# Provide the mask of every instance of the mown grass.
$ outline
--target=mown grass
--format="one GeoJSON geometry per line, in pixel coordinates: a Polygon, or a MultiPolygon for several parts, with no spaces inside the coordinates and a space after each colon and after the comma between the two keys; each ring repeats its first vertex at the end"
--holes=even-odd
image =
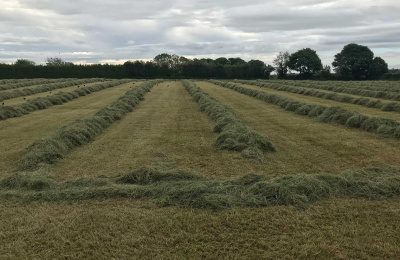
{"type": "Polygon", "coordinates": [[[339,101],[328,100],[310,96],[305,96],[298,94],[281,91],[270,89],[262,88],[255,86],[244,84],[237,83],[237,84],[247,88],[256,90],[289,98],[293,99],[297,101],[312,104],[323,106],[334,107],[341,107],[353,111],[355,111],[361,114],[371,117],[377,117],[391,119],[395,120],[400,121],[400,113],[380,111],[374,108],[365,107],[353,104],[338,102],[339,101]]]}
{"type": "Polygon", "coordinates": [[[232,109],[214,99],[205,93],[192,82],[186,79],[183,83],[185,88],[193,98],[199,105],[199,110],[205,113],[216,122],[214,127],[214,131],[219,133],[215,144],[217,148],[223,150],[223,149],[236,151],[240,151],[243,156],[250,159],[255,159],[263,162],[264,157],[262,152],[275,152],[276,149],[271,141],[266,137],[261,135],[247,126],[233,111],[232,109]]]}
{"type": "Polygon", "coordinates": [[[131,112],[144,97],[145,93],[149,92],[152,87],[158,83],[162,82],[162,80],[145,81],[133,89],[128,91],[122,96],[113,102],[110,106],[100,109],[93,116],[86,118],[77,120],[59,129],[51,136],[47,138],[36,140],[29,146],[21,157],[18,166],[18,170],[27,170],[31,171],[42,167],[42,165],[52,164],[65,157],[72,149],[86,144],[93,140],[96,136],[100,134],[116,121],[121,119],[126,113],[131,112]]]}
{"type": "Polygon", "coordinates": [[[255,163],[242,157],[239,153],[215,149],[215,141],[218,135],[213,130],[215,123],[208,118],[204,113],[200,112],[196,103],[184,88],[180,82],[166,82],[152,88],[150,93],[146,94],[146,102],[139,103],[134,113],[127,114],[125,118],[115,123],[105,132],[92,142],[73,151],[65,158],[53,166],[53,171],[58,179],[64,179],[73,177],[94,176],[101,174],[123,174],[134,168],[138,168],[144,165],[148,165],[161,156],[171,157],[181,169],[198,173],[208,176],[222,176],[229,177],[242,175],[243,173],[254,172],[260,173],[266,169],[264,164],[255,163]]]}
{"type": "Polygon", "coordinates": [[[356,199],[340,199],[320,201],[301,211],[292,207],[282,206],[262,208],[238,208],[220,211],[183,209],[174,207],[159,208],[146,200],[114,199],[73,202],[64,202],[52,203],[44,202],[26,203],[0,200],[1,233],[0,254],[5,259],[169,259],[396,259],[400,254],[400,227],[397,223],[399,215],[400,201],[396,199],[380,201],[372,201],[356,199]]]}
{"type": "Polygon", "coordinates": [[[54,106],[48,109],[36,111],[26,116],[17,118],[12,118],[4,121],[0,121],[0,159],[0,177],[6,176],[15,170],[18,161],[27,146],[37,139],[47,137],[53,133],[62,126],[71,122],[77,119],[89,116],[93,114],[100,109],[106,107],[122,95],[133,86],[132,82],[116,87],[91,94],[72,101],[60,106],[54,106]]]}
{"type": "Polygon", "coordinates": [[[283,110],[279,107],[241,94],[234,91],[205,82],[195,82],[201,89],[219,101],[231,107],[240,118],[248,125],[260,133],[268,135],[277,147],[278,152],[266,154],[267,165],[263,168],[264,172],[274,176],[292,174],[300,172],[309,173],[338,173],[345,170],[382,164],[400,165],[400,142],[395,139],[388,139],[380,137],[375,134],[344,127],[344,126],[320,123],[308,118],[283,110]]]}
{"type": "Polygon", "coordinates": [[[60,89],[53,90],[51,91],[52,93],[47,92],[43,92],[35,94],[28,96],[25,97],[25,100],[23,99],[24,97],[22,96],[4,101],[6,106],[12,106],[23,103],[28,102],[26,101],[41,97],[45,97],[50,96],[56,94],[60,92],[67,92],[71,91],[76,90],[78,85],[81,87],[83,87],[83,85],[90,86],[101,83],[101,81],[97,81],[97,82],[81,84],[79,84],[72,86],[60,89]]]}

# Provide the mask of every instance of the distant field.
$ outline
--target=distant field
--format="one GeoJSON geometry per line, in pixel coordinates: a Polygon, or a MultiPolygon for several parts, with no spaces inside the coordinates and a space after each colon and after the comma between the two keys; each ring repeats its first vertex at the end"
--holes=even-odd
{"type": "MultiPolygon", "coordinates": [[[[47,98],[51,105],[35,108],[28,113],[18,113],[18,109],[27,101],[21,96],[6,100],[0,111],[4,116],[0,122],[0,255],[6,259],[69,259],[73,258],[96,259],[199,259],[400,259],[400,197],[400,104],[397,96],[400,92],[400,83],[380,81],[370,82],[254,81],[203,81],[129,80],[108,88],[100,88],[69,99],[60,96],[47,98]],[[303,90],[315,90],[307,95],[303,90]],[[14,116],[6,116],[11,110],[14,116]]],[[[2,93],[40,86],[31,80],[11,80],[1,83],[5,86],[2,93]]],[[[78,85],[52,90],[52,95],[76,90],[78,85]]],[[[30,95],[30,99],[50,96],[48,91],[30,95]]],[[[94,80],[85,86],[94,86],[103,80],[94,80]]],[[[56,83],[42,79],[36,82],[56,83]]]]}

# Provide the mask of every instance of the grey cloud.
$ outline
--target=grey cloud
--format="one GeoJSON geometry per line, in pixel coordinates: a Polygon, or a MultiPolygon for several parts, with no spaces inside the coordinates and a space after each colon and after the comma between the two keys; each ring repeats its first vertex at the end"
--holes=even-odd
{"type": "Polygon", "coordinates": [[[397,29],[400,24],[400,4],[394,0],[367,1],[355,0],[351,1],[337,0],[269,0],[265,1],[257,0],[242,1],[236,0],[206,0],[202,1],[186,0],[152,0],[142,1],[122,0],[106,1],[82,0],[78,2],[62,0],[9,0],[0,11],[0,62],[13,62],[19,58],[27,58],[40,62],[51,56],[60,56],[70,61],[83,61],[93,63],[106,60],[149,59],[160,53],[166,52],[195,57],[238,56],[248,60],[256,58],[270,63],[278,51],[285,50],[292,52],[304,47],[311,47],[319,53],[325,64],[331,63],[334,54],[340,51],[344,44],[354,42],[366,45],[374,49],[392,65],[400,64],[399,50],[400,36],[397,29]]]}

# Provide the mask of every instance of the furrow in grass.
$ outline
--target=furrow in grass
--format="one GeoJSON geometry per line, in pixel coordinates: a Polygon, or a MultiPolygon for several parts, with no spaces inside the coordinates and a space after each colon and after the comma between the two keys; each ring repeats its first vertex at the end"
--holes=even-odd
{"type": "Polygon", "coordinates": [[[345,125],[352,128],[358,128],[367,131],[377,133],[386,137],[400,138],[400,123],[395,120],[377,117],[369,117],[363,114],[340,107],[330,107],[302,102],[289,98],[280,95],[270,94],[266,92],[240,86],[236,84],[232,84],[225,82],[213,80],[209,81],[213,83],[236,91],[243,94],[265,101],[265,102],[277,105],[286,110],[294,112],[298,114],[315,118],[320,122],[345,125]]]}
{"type": "Polygon", "coordinates": [[[3,101],[10,99],[23,96],[29,96],[38,93],[45,92],[72,86],[82,84],[94,82],[99,81],[99,79],[81,79],[77,80],[64,82],[58,82],[36,87],[23,89],[19,90],[18,89],[13,91],[0,93],[0,101],[2,101],[5,103],[7,103],[3,101]]]}
{"type": "Polygon", "coordinates": [[[161,80],[152,80],[141,84],[133,90],[127,91],[124,95],[114,102],[108,107],[100,110],[95,114],[88,118],[78,120],[61,128],[51,137],[35,141],[26,150],[20,161],[19,166],[19,170],[35,170],[44,165],[52,164],[56,162],[60,159],[66,156],[69,151],[77,147],[89,143],[93,138],[101,133],[110,126],[113,122],[122,118],[127,113],[132,111],[140,101],[144,99],[144,94],[149,91],[156,84],[161,82],[161,80]]]}
{"type": "Polygon", "coordinates": [[[75,99],[61,106],[54,106],[48,109],[43,110],[38,113],[32,113],[28,116],[24,117],[11,118],[7,120],[0,121],[0,174],[6,175],[14,171],[20,157],[27,146],[37,139],[47,137],[52,134],[58,129],[64,125],[72,122],[77,119],[88,117],[94,114],[100,109],[108,106],[127,91],[134,86],[131,82],[118,86],[75,99]]]}
{"type": "Polygon", "coordinates": [[[272,89],[280,91],[288,92],[298,94],[320,98],[344,103],[348,103],[367,107],[379,109],[386,112],[392,112],[400,113],[400,102],[392,102],[382,101],[378,99],[371,99],[338,94],[334,92],[332,93],[299,87],[296,87],[288,85],[282,85],[278,83],[273,83],[265,81],[253,81],[237,80],[234,82],[243,84],[259,86],[259,87],[272,89]]]}
{"type": "Polygon", "coordinates": [[[32,99],[25,103],[12,106],[7,106],[0,108],[0,120],[3,120],[14,117],[19,117],[30,113],[37,110],[41,110],[45,109],[54,105],[61,105],[70,101],[89,94],[119,85],[129,82],[131,80],[117,80],[113,81],[88,85],[89,86],[76,89],[70,92],[61,91],[53,95],[45,97],[40,97],[32,99]]]}
{"type": "Polygon", "coordinates": [[[300,172],[316,174],[321,173],[330,173],[337,174],[347,169],[359,168],[385,164],[400,166],[400,140],[384,138],[372,133],[349,128],[340,125],[322,124],[309,117],[301,117],[294,113],[282,109],[278,106],[241,94],[226,88],[222,88],[207,82],[196,82],[197,86],[220,102],[232,108],[237,115],[249,126],[261,134],[269,136],[276,146],[279,153],[266,153],[266,163],[263,169],[263,173],[273,176],[292,174],[300,172]]]}
{"type": "Polygon", "coordinates": [[[215,144],[218,149],[223,149],[237,151],[241,152],[244,157],[256,159],[263,159],[263,152],[274,152],[276,149],[269,139],[263,136],[251,129],[234,113],[232,109],[222,104],[205,93],[192,82],[186,79],[183,83],[185,88],[199,105],[200,110],[208,115],[213,120],[217,122],[213,130],[219,133],[215,144]]]}

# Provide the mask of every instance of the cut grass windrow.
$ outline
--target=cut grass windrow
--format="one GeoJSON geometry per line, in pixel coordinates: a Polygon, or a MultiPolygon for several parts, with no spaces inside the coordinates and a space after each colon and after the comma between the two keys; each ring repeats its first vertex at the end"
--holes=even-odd
{"type": "Polygon", "coordinates": [[[244,84],[248,84],[266,88],[298,94],[331,100],[344,103],[348,103],[352,104],[359,105],[371,108],[376,108],[386,112],[395,112],[400,113],[400,102],[390,102],[385,103],[379,100],[371,100],[367,98],[360,97],[358,98],[346,95],[342,95],[335,93],[329,93],[316,90],[312,89],[309,89],[287,85],[282,85],[269,82],[253,81],[239,80],[235,80],[235,82],[244,84]]]}
{"type": "Polygon", "coordinates": [[[35,85],[52,83],[57,82],[67,81],[72,80],[77,80],[75,79],[27,79],[27,80],[6,82],[4,84],[0,85],[0,91],[5,90],[13,89],[23,87],[31,86],[35,85]]]}
{"type": "Polygon", "coordinates": [[[62,182],[56,182],[50,174],[44,170],[27,173],[17,173],[0,181],[0,197],[8,199],[20,199],[28,201],[72,201],[90,199],[119,198],[146,198],[155,200],[159,206],[177,206],[190,208],[211,209],[223,209],[235,207],[262,207],[282,205],[290,205],[298,207],[303,207],[310,203],[329,198],[347,198],[380,199],[394,198],[400,196],[400,168],[387,166],[382,168],[374,167],[348,171],[339,175],[319,174],[314,175],[300,174],[285,177],[273,178],[263,175],[249,174],[237,179],[208,178],[188,172],[172,169],[164,169],[149,167],[133,171],[127,174],[114,177],[89,177],[69,180],[62,182]]]}
{"type": "Polygon", "coordinates": [[[52,136],[48,138],[38,140],[32,143],[26,150],[20,161],[18,168],[21,170],[35,170],[45,165],[52,164],[66,156],[68,152],[76,147],[86,144],[110,126],[113,122],[122,118],[127,113],[132,111],[141,100],[144,100],[144,94],[149,91],[155,84],[162,82],[162,80],[151,80],[143,83],[134,89],[128,91],[116,101],[112,103],[109,107],[101,109],[95,114],[89,118],[77,120],[72,123],[61,128],[52,136]]]}
{"type": "Polygon", "coordinates": [[[109,81],[91,86],[79,88],[70,92],[60,92],[56,94],[45,97],[41,97],[29,100],[25,103],[20,104],[12,106],[4,106],[0,107],[0,120],[4,120],[9,118],[18,117],[28,114],[34,111],[39,110],[45,109],[54,105],[61,105],[75,99],[88,94],[116,86],[122,84],[129,82],[131,80],[117,80],[115,81],[109,81]]]}
{"type": "Polygon", "coordinates": [[[381,91],[396,92],[400,92],[400,84],[395,81],[312,81],[308,80],[302,81],[298,81],[294,82],[289,80],[280,80],[284,84],[297,85],[306,87],[310,85],[318,86],[316,85],[328,86],[332,86],[344,88],[353,88],[366,90],[381,91]]]}
{"type": "Polygon", "coordinates": [[[263,158],[263,152],[274,152],[276,149],[269,139],[263,136],[251,129],[234,113],[232,109],[222,104],[205,93],[192,82],[184,79],[183,84],[185,88],[199,105],[200,110],[208,115],[213,120],[217,122],[214,127],[214,131],[220,133],[216,140],[216,148],[221,149],[240,151],[244,157],[262,160],[263,158]]]}
{"type": "Polygon", "coordinates": [[[360,86],[356,87],[352,87],[350,83],[346,85],[342,86],[338,86],[334,84],[330,85],[327,85],[315,83],[309,84],[311,83],[291,82],[286,81],[282,84],[287,84],[297,86],[310,88],[317,89],[327,90],[335,92],[344,93],[355,95],[364,96],[368,97],[379,98],[391,100],[400,101],[400,93],[396,92],[379,90],[371,90],[365,89],[360,86]]]}
{"type": "Polygon", "coordinates": [[[59,89],[68,87],[76,85],[94,82],[101,80],[102,79],[95,78],[91,79],[82,79],[71,81],[62,82],[58,82],[41,86],[33,87],[34,88],[19,89],[9,92],[4,92],[0,93],[0,101],[2,101],[14,98],[23,96],[27,96],[48,91],[51,91],[55,89],[59,89]]]}
{"type": "Polygon", "coordinates": [[[338,124],[353,128],[358,128],[367,131],[377,133],[385,137],[389,137],[400,138],[400,123],[395,120],[373,117],[369,117],[353,111],[339,107],[328,107],[301,102],[288,98],[273,94],[269,94],[265,92],[238,86],[238,85],[220,81],[210,80],[210,82],[223,87],[234,90],[238,92],[258,99],[269,103],[277,105],[286,110],[294,112],[299,115],[303,115],[315,118],[320,122],[338,124]]]}

